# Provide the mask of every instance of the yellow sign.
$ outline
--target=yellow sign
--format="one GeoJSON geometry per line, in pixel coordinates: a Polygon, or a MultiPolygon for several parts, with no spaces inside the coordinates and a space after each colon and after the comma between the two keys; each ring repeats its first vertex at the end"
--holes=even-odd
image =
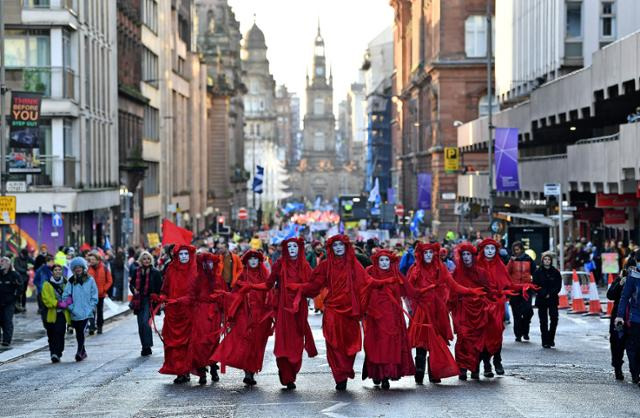
{"type": "Polygon", "coordinates": [[[148,233],[147,235],[148,245],[149,243],[149,248],[156,248],[159,244],[160,246],[160,241],[159,234],[157,233],[148,233]]]}
{"type": "Polygon", "coordinates": [[[445,161],[445,172],[454,172],[460,170],[460,154],[458,148],[454,147],[444,147],[445,161]]]}
{"type": "Polygon", "coordinates": [[[0,196],[0,225],[11,225],[15,224],[16,216],[16,196],[0,196]]]}

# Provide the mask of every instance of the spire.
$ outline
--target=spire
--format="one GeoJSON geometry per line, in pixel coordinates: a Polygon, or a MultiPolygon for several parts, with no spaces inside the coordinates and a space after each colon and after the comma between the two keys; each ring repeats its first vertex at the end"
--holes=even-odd
{"type": "Polygon", "coordinates": [[[320,37],[321,37],[321,32],[320,19],[318,15],[317,33],[317,36],[320,37]]]}

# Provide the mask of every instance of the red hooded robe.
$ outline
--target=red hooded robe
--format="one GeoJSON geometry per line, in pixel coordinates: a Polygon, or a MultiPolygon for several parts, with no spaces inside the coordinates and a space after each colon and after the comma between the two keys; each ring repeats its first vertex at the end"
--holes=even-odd
{"type": "Polygon", "coordinates": [[[190,298],[190,286],[197,273],[195,247],[187,245],[174,246],[172,259],[165,271],[160,298],[165,304],[165,315],[162,332],[164,343],[164,363],[159,372],[163,374],[178,375],[189,374],[192,367],[189,349],[189,343],[191,335],[192,306],[190,298]],[[186,249],[189,253],[189,262],[184,264],[179,261],[178,252],[186,249]]]}
{"type": "Polygon", "coordinates": [[[375,380],[391,379],[397,380],[404,376],[411,376],[415,374],[415,368],[408,341],[406,325],[403,312],[401,297],[404,292],[403,283],[404,279],[398,268],[399,259],[392,251],[386,250],[376,251],[372,258],[372,265],[366,269],[372,280],[367,286],[364,322],[364,339],[365,361],[362,376],[363,380],[369,377],[375,380]],[[391,265],[389,270],[381,270],[378,265],[381,256],[389,257],[391,265]]]}
{"type": "Polygon", "coordinates": [[[275,344],[274,353],[279,370],[281,384],[286,385],[295,382],[296,376],[301,367],[303,350],[306,350],[309,357],[317,356],[317,352],[310,327],[307,320],[308,312],[306,301],[302,296],[302,289],[300,285],[309,283],[312,275],[312,270],[304,255],[304,240],[299,238],[291,238],[282,242],[281,247],[282,254],[273,266],[268,281],[269,288],[277,286],[274,297],[276,302],[275,344]],[[298,255],[295,260],[290,257],[287,246],[291,241],[298,244],[298,255]],[[295,290],[292,286],[298,286],[295,290]]]}

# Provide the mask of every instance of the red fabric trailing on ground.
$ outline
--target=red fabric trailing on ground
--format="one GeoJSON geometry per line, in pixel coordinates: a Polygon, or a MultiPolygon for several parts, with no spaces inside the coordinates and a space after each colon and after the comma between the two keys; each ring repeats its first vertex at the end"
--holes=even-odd
{"type": "Polygon", "coordinates": [[[211,358],[211,362],[216,362],[253,373],[261,372],[267,341],[272,332],[273,313],[267,286],[267,280],[269,276],[262,253],[250,249],[242,258],[244,269],[239,277],[233,290],[225,299],[227,322],[231,329],[211,358]],[[253,257],[259,258],[259,265],[255,268],[249,267],[248,260],[253,257]]]}
{"type": "Polygon", "coordinates": [[[172,259],[165,272],[161,293],[163,298],[174,301],[165,305],[165,315],[162,333],[164,344],[164,352],[165,356],[163,365],[159,372],[163,374],[178,375],[188,374],[191,370],[191,358],[189,348],[189,343],[191,335],[192,307],[190,299],[190,287],[192,278],[196,277],[197,271],[195,253],[195,247],[187,245],[174,246],[172,259]],[[178,252],[186,249],[189,253],[189,262],[184,264],[179,261],[178,252]]]}
{"type": "Polygon", "coordinates": [[[404,293],[403,278],[398,269],[399,258],[392,252],[387,250],[382,250],[375,253],[372,257],[372,265],[366,269],[372,280],[368,285],[363,306],[365,315],[363,320],[365,360],[362,376],[363,380],[369,378],[376,380],[390,379],[397,380],[404,376],[410,376],[416,373],[408,340],[406,326],[403,314],[401,297],[404,293]],[[379,259],[382,255],[390,258],[391,265],[389,270],[381,270],[378,265],[379,259]]]}

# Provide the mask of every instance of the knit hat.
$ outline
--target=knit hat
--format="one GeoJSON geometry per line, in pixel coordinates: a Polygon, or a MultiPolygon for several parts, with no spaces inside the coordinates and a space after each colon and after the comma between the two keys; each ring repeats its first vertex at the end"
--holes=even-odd
{"type": "Polygon", "coordinates": [[[85,272],[88,268],[87,263],[85,259],[81,257],[76,257],[71,260],[69,266],[72,272],[73,271],[74,271],[76,267],[81,266],[85,272]]]}

